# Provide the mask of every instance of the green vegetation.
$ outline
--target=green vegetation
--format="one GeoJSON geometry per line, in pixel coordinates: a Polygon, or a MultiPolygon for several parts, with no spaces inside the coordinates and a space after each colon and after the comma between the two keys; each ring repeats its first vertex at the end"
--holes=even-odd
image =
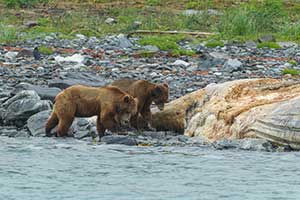
{"type": "Polygon", "coordinates": [[[293,69],[289,68],[287,68],[283,70],[282,73],[283,74],[298,75],[300,74],[300,70],[293,69]]]}
{"type": "Polygon", "coordinates": [[[210,48],[214,48],[220,46],[218,47],[223,47],[224,45],[225,44],[221,41],[217,40],[211,40],[207,42],[205,46],[210,48]]]}
{"type": "Polygon", "coordinates": [[[11,26],[7,26],[7,25],[0,24],[0,43],[8,43],[16,40],[17,39],[18,39],[17,35],[17,31],[15,27],[11,26]]]}
{"type": "MultiPolygon", "coordinates": [[[[137,19],[141,24],[138,29],[153,30],[204,31],[217,33],[213,38],[209,38],[217,41],[224,40],[230,40],[245,41],[250,39],[255,40],[263,35],[270,34],[274,35],[277,40],[300,41],[300,2],[293,0],[270,0],[266,1],[258,0],[239,1],[229,0],[184,0],[180,1],[176,0],[142,0],[138,1],[132,0],[119,1],[99,0],[77,0],[73,1],[69,0],[64,1],[52,0],[0,0],[0,10],[1,26],[6,28],[0,30],[0,42],[6,42],[46,35],[53,32],[58,33],[65,38],[69,38],[79,33],[89,36],[100,36],[109,34],[124,33],[128,33],[137,29],[133,24],[137,19]],[[24,29],[22,26],[28,20],[37,20],[40,26],[24,29]],[[186,9],[195,9],[203,11],[198,14],[185,15],[183,11],[186,9]],[[104,22],[109,17],[115,18],[118,23],[111,25],[104,22]],[[211,14],[207,9],[215,9],[220,14],[211,14]],[[44,5],[43,9],[35,9],[33,13],[32,7],[40,8],[44,5]],[[44,12],[46,7],[52,12],[44,12]],[[21,12],[19,8],[23,9],[21,12]]],[[[174,45],[167,48],[174,48],[175,44],[171,41],[169,45],[174,45]]]]}
{"type": "Polygon", "coordinates": [[[281,47],[275,42],[264,42],[257,44],[257,48],[267,48],[276,49],[280,49],[281,47]]]}
{"type": "Polygon", "coordinates": [[[161,0],[148,0],[144,3],[146,3],[146,5],[153,6],[157,6],[161,5],[161,0]]]}
{"type": "Polygon", "coordinates": [[[49,55],[53,54],[53,50],[51,48],[44,46],[39,46],[38,49],[41,54],[49,55]]]}
{"type": "Polygon", "coordinates": [[[48,3],[48,0],[3,0],[6,7],[11,8],[21,7],[22,8],[29,7],[33,7],[39,4],[44,3],[48,3]]]}
{"type": "Polygon", "coordinates": [[[182,49],[181,49],[177,43],[178,42],[183,40],[187,38],[186,37],[182,35],[172,35],[168,36],[146,36],[140,39],[139,42],[142,45],[152,45],[156,46],[161,50],[165,51],[169,51],[174,55],[190,55],[190,56],[195,54],[195,52],[193,51],[182,49]]]}

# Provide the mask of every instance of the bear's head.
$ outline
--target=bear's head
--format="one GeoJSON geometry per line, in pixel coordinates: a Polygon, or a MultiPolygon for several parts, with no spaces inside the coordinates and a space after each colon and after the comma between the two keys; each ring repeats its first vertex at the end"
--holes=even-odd
{"type": "Polygon", "coordinates": [[[168,102],[169,93],[169,89],[168,84],[164,83],[162,84],[156,84],[154,88],[152,89],[151,94],[153,100],[157,107],[162,111],[164,108],[164,104],[168,102]]]}
{"type": "Polygon", "coordinates": [[[119,124],[123,126],[127,126],[129,125],[131,116],[135,115],[137,113],[138,105],[138,100],[137,98],[133,98],[131,95],[127,94],[126,94],[117,102],[116,111],[116,119],[115,119],[119,124]]]}

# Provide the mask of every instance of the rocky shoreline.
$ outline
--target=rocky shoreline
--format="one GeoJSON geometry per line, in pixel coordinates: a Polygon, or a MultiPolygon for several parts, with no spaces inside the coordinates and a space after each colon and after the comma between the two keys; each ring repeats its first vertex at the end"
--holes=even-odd
{"type": "MultiPolygon", "coordinates": [[[[54,33],[42,39],[37,39],[19,43],[9,46],[0,45],[0,136],[13,137],[44,136],[44,123],[49,115],[55,95],[63,89],[74,84],[81,84],[93,86],[103,86],[115,80],[123,78],[144,79],[159,83],[166,82],[170,85],[170,101],[202,88],[211,83],[221,83],[232,80],[248,78],[262,78],[269,77],[281,79],[294,79],[288,75],[282,76],[282,69],[289,68],[300,69],[299,65],[290,62],[300,62],[300,48],[293,42],[278,43],[283,47],[279,49],[258,49],[253,41],[244,44],[234,43],[227,43],[224,47],[208,48],[203,44],[193,44],[188,41],[183,41],[178,44],[183,48],[196,51],[196,56],[170,56],[168,52],[161,51],[155,46],[142,46],[138,44],[138,38],[133,37],[129,38],[123,35],[113,35],[102,38],[88,37],[81,35],[72,40],[60,39],[54,33]],[[35,60],[32,51],[36,46],[43,46],[50,47],[54,52],[50,55],[41,54],[41,60],[35,60]],[[151,56],[142,55],[144,51],[151,52],[151,56]]],[[[261,139],[246,139],[238,141],[230,141],[226,139],[211,143],[202,138],[197,137],[191,138],[171,132],[144,132],[137,135],[130,132],[128,136],[108,135],[102,139],[102,143],[150,146],[202,146],[213,147],[217,149],[225,149],[229,148],[251,150],[277,151],[288,150],[287,148],[274,148],[271,143],[261,139]]],[[[90,141],[92,136],[96,133],[94,124],[87,119],[76,119],[71,128],[75,138],[90,141]]]]}

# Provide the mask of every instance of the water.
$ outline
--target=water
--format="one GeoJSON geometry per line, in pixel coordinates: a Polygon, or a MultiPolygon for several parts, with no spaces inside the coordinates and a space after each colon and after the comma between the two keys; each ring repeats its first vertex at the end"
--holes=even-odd
{"type": "Polygon", "coordinates": [[[84,200],[92,200],[97,199],[106,200],[153,200],[184,199],[188,200],[209,199],[228,199],[232,200],[251,199],[300,199],[300,152],[282,153],[253,152],[233,150],[220,151],[208,148],[184,147],[132,147],[117,145],[93,145],[86,142],[72,139],[26,138],[12,138],[0,137],[0,200],[7,200],[19,199],[24,200],[42,200],[46,199],[57,200],[67,199],[84,200]]]}

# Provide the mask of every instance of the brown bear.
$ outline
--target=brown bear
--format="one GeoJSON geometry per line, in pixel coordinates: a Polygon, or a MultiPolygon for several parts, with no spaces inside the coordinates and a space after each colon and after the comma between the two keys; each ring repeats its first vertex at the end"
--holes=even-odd
{"type": "Polygon", "coordinates": [[[64,90],[56,96],[53,111],[46,124],[46,135],[50,136],[51,129],[53,129],[58,123],[57,136],[67,136],[67,132],[75,117],[89,117],[97,115],[97,130],[100,137],[104,136],[105,130],[115,128],[116,126],[129,124],[131,115],[135,115],[137,111],[138,100],[133,98],[132,96],[122,91],[116,87],[111,86],[103,87],[98,87],[98,88],[80,85],[75,85],[64,90]]]}
{"type": "Polygon", "coordinates": [[[138,125],[138,115],[141,114],[147,124],[149,129],[153,130],[152,125],[151,127],[152,116],[150,108],[150,107],[153,101],[159,109],[159,110],[163,110],[164,108],[164,104],[168,101],[169,93],[169,89],[168,84],[164,83],[162,84],[158,84],[152,83],[146,80],[138,80],[124,79],[122,80],[114,81],[114,82],[110,84],[117,87],[138,99],[138,110],[137,114],[132,116],[130,121],[132,126],[138,129],[140,128],[138,125]]]}

